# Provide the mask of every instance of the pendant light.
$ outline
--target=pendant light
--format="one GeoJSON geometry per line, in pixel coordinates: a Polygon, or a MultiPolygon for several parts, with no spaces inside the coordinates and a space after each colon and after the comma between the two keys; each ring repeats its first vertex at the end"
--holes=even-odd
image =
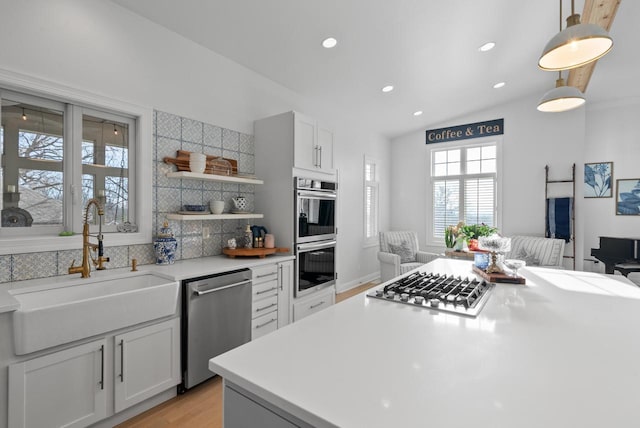
{"type": "Polygon", "coordinates": [[[562,77],[561,72],[559,72],[559,77],[556,81],[556,87],[543,95],[536,109],[543,112],[559,112],[571,110],[584,104],[586,100],[581,92],[576,88],[572,86],[566,86],[564,79],[562,77]]]}
{"type": "Polygon", "coordinates": [[[571,1],[571,14],[567,19],[567,28],[562,31],[562,0],[560,0],[560,32],[553,37],[546,45],[538,62],[539,68],[549,71],[555,71],[575,68],[587,64],[600,58],[610,51],[613,45],[613,41],[606,30],[596,24],[586,23],[580,23],[580,15],[574,12],[574,0],[571,1]]]}

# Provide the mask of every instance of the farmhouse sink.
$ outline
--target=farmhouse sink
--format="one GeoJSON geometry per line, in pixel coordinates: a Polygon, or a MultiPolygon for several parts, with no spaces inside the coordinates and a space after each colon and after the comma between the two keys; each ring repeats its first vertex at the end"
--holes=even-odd
{"type": "Polygon", "coordinates": [[[85,279],[72,278],[47,289],[15,290],[10,292],[20,304],[20,308],[13,313],[15,352],[20,355],[119,329],[140,323],[175,314],[178,303],[178,283],[149,272],[139,272],[110,276],[85,279]]]}

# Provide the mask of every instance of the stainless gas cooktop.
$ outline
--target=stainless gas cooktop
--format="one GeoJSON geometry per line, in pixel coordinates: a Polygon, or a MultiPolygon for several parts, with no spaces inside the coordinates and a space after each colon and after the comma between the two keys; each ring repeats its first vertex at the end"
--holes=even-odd
{"type": "Polygon", "coordinates": [[[400,303],[473,317],[477,316],[490,296],[490,291],[495,285],[475,278],[465,278],[434,273],[416,272],[368,293],[368,297],[400,303]]]}

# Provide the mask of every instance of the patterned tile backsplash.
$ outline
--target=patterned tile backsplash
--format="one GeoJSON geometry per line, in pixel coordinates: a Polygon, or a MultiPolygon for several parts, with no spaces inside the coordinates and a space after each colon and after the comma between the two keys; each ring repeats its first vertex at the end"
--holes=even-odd
{"type": "MultiPolygon", "coordinates": [[[[238,160],[239,173],[253,174],[255,170],[254,143],[253,136],[160,111],[155,111],[153,123],[153,203],[152,228],[154,236],[166,219],[167,214],[180,211],[185,204],[208,204],[213,200],[225,200],[225,212],[232,209],[232,197],[245,196],[251,211],[254,207],[254,185],[232,184],[206,181],[173,179],[167,178],[165,173],[176,170],[175,166],[163,162],[163,157],[176,157],[178,149],[238,160]]],[[[177,260],[216,255],[220,254],[228,239],[242,237],[247,220],[208,220],[204,221],[168,221],[178,243],[177,260]],[[208,238],[202,237],[205,227],[209,233],[208,238]]],[[[0,256],[0,283],[55,276],[67,274],[67,270],[73,259],[78,264],[82,258],[81,249],[59,251],[6,255],[0,256]]],[[[153,243],[114,247],[108,247],[108,234],[105,238],[105,255],[110,257],[109,268],[129,267],[131,258],[136,258],[139,265],[155,263],[153,243]]]]}

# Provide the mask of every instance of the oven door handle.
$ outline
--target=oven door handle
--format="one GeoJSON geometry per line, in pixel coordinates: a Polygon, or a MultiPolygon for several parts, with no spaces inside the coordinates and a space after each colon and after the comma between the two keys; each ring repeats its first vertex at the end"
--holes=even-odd
{"type": "Polygon", "coordinates": [[[328,248],[336,246],[336,242],[335,240],[333,241],[325,241],[321,243],[315,243],[301,244],[297,246],[298,251],[307,251],[311,250],[328,248]]]}
{"type": "Polygon", "coordinates": [[[322,190],[314,191],[300,191],[300,189],[297,193],[298,197],[301,197],[315,199],[336,199],[337,197],[336,193],[332,191],[320,191],[322,190]]]}

